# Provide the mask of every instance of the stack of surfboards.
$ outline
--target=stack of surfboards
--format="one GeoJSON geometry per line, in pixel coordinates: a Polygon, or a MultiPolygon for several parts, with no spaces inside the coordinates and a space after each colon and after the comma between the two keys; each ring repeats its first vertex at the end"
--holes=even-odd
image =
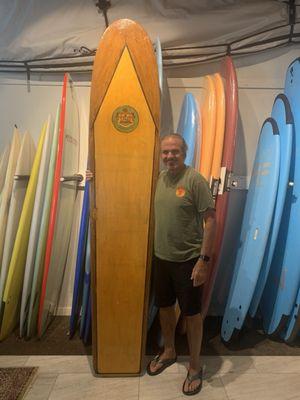
{"type": "Polygon", "coordinates": [[[300,106],[300,64],[298,58],[287,69],[285,84],[285,93],[277,96],[274,102],[271,117],[264,122],[260,135],[245,209],[240,239],[241,245],[238,250],[234,273],[222,325],[222,338],[227,341],[242,328],[245,319],[248,313],[251,317],[257,316],[262,318],[265,332],[269,334],[279,334],[284,340],[291,342],[299,335],[300,329],[299,304],[300,296],[300,269],[298,264],[300,257],[300,247],[297,221],[300,209],[299,194],[300,186],[299,182],[300,172],[299,146],[300,122],[298,110],[300,106]]]}
{"type": "Polygon", "coordinates": [[[30,337],[36,333],[37,327],[39,336],[44,332],[58,303],[58,291],[61,286],[64,268],[65,256],[68,246],[69,234],[74,200],[76,193],[78,163],[79,145],[78,113],[73,91],[70,87],[67,74],[64,79],[62,105],[58,109],[54,128],[49,116],[42,128],[36,149],[31,137],[27,132],[21,137],[16,128],[15,130],[8,156],[7,151],[2,155],[0,165],[2,170],[6,169],[5,180],[1,179],[0,232],[0,254],[1,258],[0,281],[0,341],[5,338],[20,324],[20,336],[30,337]],[[50,240],[54,230],[56,234],[56,247],[50,240]],[[61,177],[65,177],[68,183],[61,182],[61,177]],[[45,277],[46,272],[51,277],[48,281],[45,277]]]}
{"type": "MultiPolygon", "coordinates": [[[[238,110],[237,87],[237,79],[232,59],[228,56],[222,61],[220,73],[204,77],[204,101],[200,108],[191,92],[187,93],[183,101],[177,130],[186,140],[188,147],[185,163],[192,166],[206,178],[210,185],[212,193],[215,199],[218,229],[209,270],[210,274],[208,279],[204,286],[202,302],[202,316],[206,316],[209,306],[216,275],[220,263],[219,256],[223,240],[224,230],[230,193],[227,189],[227,178],[232,171],[235,148],[236,131],[238,110]]],[[[181,331],[185,331],[184,327],[181,331]]]]}

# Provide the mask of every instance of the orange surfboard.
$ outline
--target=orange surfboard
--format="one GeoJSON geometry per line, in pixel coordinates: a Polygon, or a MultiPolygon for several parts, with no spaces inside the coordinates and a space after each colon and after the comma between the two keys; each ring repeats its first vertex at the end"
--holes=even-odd
{"type": "Polygon", "coordinates": [[[201,149],[200,168],[200,172],[207,180],[209,183],[211,174],[213,158],[214,150],[216,128],[217,108],[216,91],[214,79],[209,75],[205,77],[205,91],[206,91],[204,103],[203,104],[201,113],[202,117],[202,140],[201,149]]]}
{"type": "Polygon", "coordinates": [[[158,170],[158,162],[160,98],[156,61],[151,42],[143,28],[131,20],[124,19],[114,22],[105,32],[100,42],[95,59],[92,78],[90,112],[90,168],[94,177],[91,182],[91,214],[92,310],[93,358],[95,372],[104,375],[136,375],[140,374],[146,336],[149,278],[151,264],[152,236],[152,209],[154,189],[158,170]]]}
{"type": "Polygon", "coordinates": [[[216,99],[216,118],[215,135],[213,155],[212,164],[210,175],[210,186],[214,199],[217,195],[220,177],[222,159],[224,138],[225,126],[225,94],[223,82],[221,75],[217,73],[213,75],[215,87],[216,99]]]}

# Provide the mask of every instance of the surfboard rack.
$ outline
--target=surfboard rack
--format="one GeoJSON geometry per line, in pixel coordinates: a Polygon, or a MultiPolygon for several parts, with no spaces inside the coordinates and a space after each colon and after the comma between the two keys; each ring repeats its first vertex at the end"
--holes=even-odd
{"type": "Polygon", "coordinates": [[[29,180],[30,176],[31,175],[14,175],[14,180],[18,180],[19,181],[23,180],[26,181],[24,180],[29,180]]]}
{"type": "Polygon", "coordinates": [[[246,176],[235,175],[231,172],[232,173],[229,173],[227,178],[226,189],[227,191],[234,190],[248,190],[249,186],[248,177],[246,176]]]}
{"type": "Polygon", "coordinates": [[[77,181],[78,183],[82,181],[83,180],[83,176],[80,174],[74,174],[76,175],[68,176],[64,176],[60,178],[60,182],[64,182],[77,181]]]}

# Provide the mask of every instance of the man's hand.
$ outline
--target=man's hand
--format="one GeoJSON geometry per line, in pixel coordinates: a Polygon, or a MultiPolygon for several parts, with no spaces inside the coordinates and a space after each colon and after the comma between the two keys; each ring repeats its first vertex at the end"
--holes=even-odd
{"type": "Polygon", "coordinates": [[[191,276],[191,280],[193,280],[193,286],[195,287],[200,286],[205,283],[208,277],[208,263],[200,259],[199,259],[195,265],[192,272],[191,276]]]}

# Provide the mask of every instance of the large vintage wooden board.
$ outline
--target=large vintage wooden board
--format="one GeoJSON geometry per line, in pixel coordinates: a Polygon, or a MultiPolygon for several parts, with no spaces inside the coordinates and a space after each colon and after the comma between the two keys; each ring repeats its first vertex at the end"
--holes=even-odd
{"type": "Polygon", "coordinates": [[[147,314],[148,290],[152,243],[152,208],[154,187],[158,169],[158,152],[160,97],[156,62],[151,42],[142,27],[132,21],[126,19],[114,22],[105,32],[100,42],[95,60],[92,79],[90,113],[90,168],[94,176],[91,187],[91,241],[93,320],[93,346],[94,368],[97,373],[108,375],[135,375],[140,373],[144,349],[147,324],[147,314]]]}

